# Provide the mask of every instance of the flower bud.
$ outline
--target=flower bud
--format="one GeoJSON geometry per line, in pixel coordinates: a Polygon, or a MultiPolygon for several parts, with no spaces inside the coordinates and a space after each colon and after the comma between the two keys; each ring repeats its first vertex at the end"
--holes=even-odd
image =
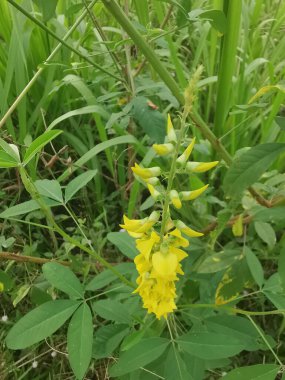
{"type": "Polygon", "coordinates": [[[170,153],[174,150],[174,146],[170,143],[167,143],[163,144],[153,144],[153,148],[158,155],[162,156],[166,155],[170,153]]]}
{"type": "Polygon", "coordinates": [[[171,190],[169,194],[170,196],[170,198],[174,206],[178,209],[180,209],[182,206],[181,200],[180,200],[178,192],[175,190],[171,190]]]}
{"type": "Polygon", "coordinates": [[[154,186],[159,184],[159,178],[155,177],[150,177],[152,178],[143,179],[146,183],[154,186]]]}
{"type": "Polygon", "coordinates": [[[194,137],[191,142],[181,156],[177,158],[176,162],[179,164],[183,164],[187,162],[195,144],[195,137],[194,137]]]}
{"type": "Polygon", "coordinates": [[[157,190],[150,184],[147,185],[149,191],[151,195],[154,199],[155,200],[157,200],[161,195],[161,193],[157,190]]]}
{"type": "Polygon", "coordinates": [[[177,142],[177,137],[174,129],[173,126],[170,115],[168,113],[167,130],[167,137],[169,142],[177,142]]]}
{"type": "Polygon", "coordinates": [[[141,168],[138,164],[135,164],[135,166],[131,168],[134,173],[143,179],[147,179],[153,177],[159,176],[161,174],[161,170],[160,167],[145,168],[141,168]]]}
{"type": "Polygon", "coordinates": [[[216,161],[212,162],[188,162],[186,165],[186,169],[188,172],[199,173],[205,172],[211,169],[217,165],[219,161],[216,161]]]}
{"type": "Polygon", "coordinates": [[[160,213],[157,211],[153,211],[150,215],[148,219],[149,222],[153,222],[155,223],[159,220],[160,216],[160,213]]]}
{"type": "Polygon", "coordinates": [[[181,199],[186,201],[189,200],[193,200],[197,198],[200,195],[207,189],[209,185],[206,185],[196,190],[190,191],[184,191],[179,193],[179,195],[181,199]]]}
{"type": "Polygon", "coordinates": [[[185,225],[182,221],[181,222],[180,220],[175,223],[177,228],[182,232],[188,236],[191,237],[198,237],[203,236],[203,233],[198,232],[185,225]]]}

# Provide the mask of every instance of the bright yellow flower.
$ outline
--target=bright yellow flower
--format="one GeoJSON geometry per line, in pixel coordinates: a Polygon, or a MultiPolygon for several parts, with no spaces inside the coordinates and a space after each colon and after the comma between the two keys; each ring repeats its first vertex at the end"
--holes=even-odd
{"type": "Polygon", "coordinates": [[[198,237],[203,236],[203,233],[198,232],[192,229],[186,225],[181,221],[179,221],[176,223],[176,227],[183,233],[190,237],[198,237]]]}
{"type": "Polygon", "coordinates": [[[154,245],[160,241],[160,236],[154,231],[152,231],[150,237],[143,238],[136,241],[136,246],[138,250],[145,258],[148,263],[149,261],[150,254],[154,245]]]}
{"type": "Polygon", "coordinates": [[[167,130],[167,137],[169,142],[177,142],[177,137],[174,129],[173,126],[170,115],[168,113],[167,130]]]}
{"type": "Polygon", "coordinates": [[[181,156],[177,158],[176,162],[180,164],[182,164],[186,163],[189,158],[189,157],[192,152],[193,148],[195,144],[195,136],[192,140],[192,141],[188,146],[181,156]]]}
{"type": "Polygon", "coordinates": [[[145,168],[141,168],[136,162],[135,165],[135,166],[131,168],[134,173],[143,179],[147,179],[158,176],[161,174],[161,170],[160,167],[145,168]]]}
{"type": "Polygon", "coordinates": [[[180,209],[182,206],[181,200],[180,200],[178,192],[175,190],[171,190],[169,194],[171,200],[174,206],[178,209],[180,209]]]}
{"type": "Polygon", "coordinates": [[[190,191],[184,191],[179,193],[181,199],[184,200],[193,200],[197,198],[200,195],[207,189],[209,185],[206,185],[196,190],[190,191]]]}
{"type": "Polygon", "coordinates": [[[213,162],[188,162],[186,165],[186,170],[190,172],[196,173],[200,173],[205,172],[211,169],[217,165],[219,161],[215,161],[213,162]]]}
{"type": "Polygon", "coordinates": [[[176,270],[178,262],[176,255],[172,253],[163,254],[161,251],[154,253],[152,256],[152,261],[153,267],[156,272],[160,277],[172,280],[176,279],[176,270]]]}
{"type": "Polygon", "coordinates": [[[157,190],[150,184],[147,185],[147,186],[150,193],[154,200],[157,200],[161,195],[161,193],[157,190]]]}
{"type": "Polygon", "coordinates": [[[167,143],[163,144],[153,144],[153,148],[158,155],[162,156],[166,155],[170,153],[174,150],[174,146],[170,143],[167,143]]]}
{"type": "Polygon", "coordinates": [[[159,219],[159,213],[155,211],[147,218],[136,220],[132,220],[128,218],[128,217],[124,215],[124,223],[119,226],[124,229],[129,233],[133,233],[140,234],[146,233],[159,219]]]}

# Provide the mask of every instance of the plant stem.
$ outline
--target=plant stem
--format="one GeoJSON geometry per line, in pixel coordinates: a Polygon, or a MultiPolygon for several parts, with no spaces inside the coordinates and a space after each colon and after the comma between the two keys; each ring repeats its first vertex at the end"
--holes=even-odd
{"type": "Polygon", "coordinates": [[[271,346],[267,340],[263,333],[258,326],[250,316],[251,315],[247,315],[248,318],[255,328],[264,342],[275,358],[279,365],[283,367],[283,364],[271,346]]]}
{"type": "Polygon", "coordinates": [[[162,215],[161,228],[161,239],[162,239],[165,233],[165,229],[167,220],[169,215],[169,210],[168,212],[170,202],[170,198],[169,194],[172,189],[173,181],[176,171],[176,161],[178,157],[179,151],[185,132],[186,121],[188,114],[185,107],[184,109],[181,120],[179,133],[175,150],[173,155],[172,160],[170,171],[168,179],[168,183],[166,191],[165,198],[162,215]]]}

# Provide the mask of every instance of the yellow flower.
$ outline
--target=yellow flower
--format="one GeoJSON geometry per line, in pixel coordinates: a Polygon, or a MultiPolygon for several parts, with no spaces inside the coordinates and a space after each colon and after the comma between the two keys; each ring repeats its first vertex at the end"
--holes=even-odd
{"type": "Polygon", "coordinates": [[[147,185],[149,191],[151,195],[154,199],[155,200],[157,200],[161,195],[161,193],[157,190],[150,184],[147,185]]]}
{"type": "Polygon", "coordinates": [[[136,246],[138,250],[145,258],[148,263],[149,261],[149,257],[154,245],[160,241],[160,236],[154,231],[152,231],[150,237],[143,238],[136,241],[136,246]]]}
{"type": "Polygon", "coordinates": [[[167,143],[163,144],[153,144],[153,148],[158,155],[162,156],[166,155],[170,153],[174,150],[174,146],[170,143],[167,143]]]}
{"type": "Polygon", "coordinates": [[[183,233],[190,237],[198,237],[203,236],[203,233],[198,232],[185,225],[182,221],[178,221],[176,224],[176,227],[183,233]]]}
{"type": "Polygon", "coordinates": [[[173,126],[170,115],[168,113],[167,130],[167,137],[169,142],[177,142],[177,137],[174,129],[173,126]]]}
{"type": "Polygon", "coordinates": [[[124,215],[124,224],[121,224],[120,227],[126,230],[132,237],[131,233],[139,234],[143,234],[144,233],[151,229],[151,228],[159,219],[160,214],[155,211],[147,218],[136,220],[132,220],[128,218],[128,217],[124,215]]]}
{"type": "Polygon", "coordinates": [[[192,140],[192,141],[188,146],[181,156],[177,158],[176,162],[180,164],[182,164],[186,163],[189,158],[189,157],[192,152],[193,148],[195,144],[195,136],[192,140]]]}
{"type": "Polygon", "coordinates": [[[183,237],[182,238],[181,231],[176,228],[171,232],[167,235],[170,237],[170,243],[169,243],[171,247],[180,247],[178,246],[184,247],[184,248],[189,246],[189,241],[183,237]]]}
{"type": "Polygon", "coordinates": [[[172,253],[163,254],[161,251],[154,253],[152,256],[152,261],[153,267],[156,272],[160,277],[165,278],[172,280],[176,279],[176,270],[178,262],[176,255],[172,253]]]}
{"type": "Polygon", "coordinates": [[[131,168],[134,173],[143,179],[146,179],[158,176],[161,174],[161,170],[160,167],[145,168],[141,168],[138,164],[135,163],[135,166],[131,168]]]}
{"type": "Polygon", "coordinates": [[[179,193],[181,199],[184,200],[193,200],[197,198],[200,195],[207,189],[209,185],[206,185],[196,190],[190,191],[184,191],[179,193]]]}
{"type": "Polygon", "coordinates": [[[205,172],[211,169],[217,165],[219,161],[215,161],[213,162],[188,162],[186,165],[186,170],[190,172],[196,173],[200,173],[205,172]]]}
{"type": "Polygon", "coordinates": [[[171,200],[174,206],[178,209],[180,209],[182,206],[181,200],[180,200],[178,192],[175,190],[171,190],[169,194],[171,200]]]}

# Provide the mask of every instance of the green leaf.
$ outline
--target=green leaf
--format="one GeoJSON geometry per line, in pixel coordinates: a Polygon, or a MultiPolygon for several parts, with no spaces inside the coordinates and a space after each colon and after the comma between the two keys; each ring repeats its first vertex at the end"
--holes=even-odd
{"type": "Polygon", "coordinates": [[[282,131],[285,131],[285,117],[277,116],[275,117],[275,121],[278,125],[282,131]]]}
{"type": "Polygon", "coordinates": [[[46,197],[57,201],[61,203],[63,203],[63,198],[60,183],[56,180],[51,180],[45,179],[43,180],[38,180],[34,183],[37,190],[39,194],[46,197]]]}
{"type": "Polygon", "coordinates": [[[55,16],[55,12],[57,4],[57,0],[48,0],[50,1],[42,0],[32,0],[37,4],[40,9],[42,13],[43,18],[43,22],[47,22],[48,21],[54,16],[55,16]]]}
{"type": "Polygon", "coordinates": [[[240,258],[241,254],[240,250],[235,249],[229,250],[231,249],[225,249],[227,250],[223,251],[211,254],[211,252],[199,266],[198,269],[198,273],[214,273],[220,271],[229,267],[230,266],[240,258]]]}
{"type": "MultiPolygon", "coordinates": [[[[278,272],[280,279],[280,280],[283,290],[285,290],[285,247],[283,246],[280,251],[279,255],[278,266],[278,272]]],[[[1,281],[1,276],[0,279],[1,281]]]]}
{"type": "Polygon", "coordinates": [[[74,195],[90,181],[93,179],[97,172],[97,170],[90,170],[86,172],[81,174],[68,183],[65,190],[65,201],[66,203],[73,198],[74,195]]]}
{"type": "MultiPolygon", "coordinates": [[[[90,160],[94,158],[96,155],[105,150],[113,146],[115,146],[121,144],[138,144],[138,141],[134,136],[130,135],[124,135],[126,136],[122,136],[116,137],[107,141],[105,141],[97,145],[84,154],[84,155],[73,164],[75,170],[80,168],[84,165],[90,160]]],[[[68,168],[58,179],[59,183],[60,182],[70,176],[70,171],[68,168]]]]}
{"type": "Polygon", "coordinates": [[[125,256],[133,260],[138,253],[138,251],[135,244],[135,239],[130,236],[129,236],[127,232],[110,232],[112,233],[108,233],[107,238],[110,242],[114,244],[125,256]]]}
{"type": "Polygon", "coordinates": [[[244,349],[244,344],[238,339],[227,335],[214,333],[205,332],[193,333],[191,332],[178,338],[177,342],[182,349],[194,356],[206,360],[211,360],[225,358],[233,356],[237,354],[244,349]]]}
{"type": "Polygon", "coordinates": [[[84,291],[83,286],[73,272],[68,268],[58,263],[50,262],[43,265],[42,269],[45,277],[54,287],[62,291],[67,294],[72,298],[76,299],[84,297],[84,291]]]}
{"type": "MultiPolygon", "coordinates": [[[[30,200],[19,204],[15,206],[10,207],[2,212],[1,214],[0,212],[0,218],[8,219],[17,216],[29,213],[36,210],[40,209],[38,202],[34,200],[30,200]]],[[[50,207],[55,206],[60,204],[58,202],[48,198],[44,198],[44,201],[46,205],[50,207]]]]}
{"type": "Polygon", "coordinates": [[[245,259],[237,261],[230,267],[226,270],[218,286],[216,291],[215,300],[216,304],[221,305],[230,301],[236,298],[243,289],[248,286],[248,284],[252,283],[252,277],[245,259]]]}
{"type": "Polygon", "coordinates": [[[257,145],[239,156],[234,160],[225,177],[224,184],[225,191],[233,197],[237,196],[248,187],[256,182],[260,177],[270,166],[279,155],[285,151],[285,144],[281,143],[267,143],[265,144],[257,145]]]}
{"type": "Polygon", "coordinates": [[[20,159],[18,149],[15,145],[6,143],[6,141],[1,138],[0,139],[0,146],[3,150],[11,159],[12,160],[17,163],[20,163],[20,159]]]}
{"type": "Polygon", "coordinates": [[[13,287],[14,283],[13,279],[5,272],[4,271],[0,269],[0,281],[4,286],[4,291],[9,291],[13,287]]]}
{"type": "Polygon", "coordinates": [[[200,18],[209,20],[209,21],[213,27],[214,28],[218,31],[223,34],[226,33],[227,25],[227,20],[225,15],[223,11],[219,10],[216,10],[212,9],[214,10],[205,11],[204,10],[202,14],[200,14],[200,18]]]}
{"type": "Polygon", "coordinates": [[[107,119],[109,118],[109,114],[100,106],[96,105],[90,105],[81,108],[70,111],[64,114],[57,118],[48,126],[47,131],[50,132],[56,125],[69,118],[72,117],[76,116],[81,115],[96,113],[100,114],[107,119]]]}
{"type": "Polygon", "coordinates": [[[272,249],[276,243],[276,235],[274,230],[270,224],[263,222],[255,222],[254,225],[256,232],[261,239],[267,244],[270,249],[272,249]]]}
{"type": "Polygon", "coordinates": [[[279,366],[278,366],[274,364],[259,364],[257,365],[247,366],[245,367],[237,368],[228,373],[227,375],[223,377],[223,380],[274,380],[279,370],[279,366]]]}
{"type": "Polygon", "coordinates": [[[0,168],[8,168],[17,167],[18,165],[18,163],[15,159],[5,152],[0,150],[0,168]]]}
{"type": "Polygon", "coordinates": [[[100,327],[96,332],[93,345],[93,358],[99,359],[111,356],[114,351],[119,345],[123,338],[127,335],[129,331],[129,327],[125,324],[115,324],[113,325],[109,325],[100,327]]]}
{"type": "MultiPolygon", "coordinates": [[[[107,269],[97,275],[86,285],[85,290],[90,291],[94,291],[102,288],[109,284],[118,279],[118,278],[111,270],[107,269]]],[[[121,263],[123,264],[119,264],[114,267],[117,271],[123,275],[130,274],[128,273],[133,273],[135,270],[135,265],[132,263],[121,263]]]]}
{"type": "Polygon", "coordinates": [[[24,158],[23,164],[26,165],[30,161],[31,161],[34,156],[47,144],[55,138],[60,134],[63,132],[60,130],[54,130],[52,131],[47,131],[33,141],[26,151],[24,158]]]}
{"type": "Polygon", "coordinates": [[[83,379],[85,374],[88,369],[91,359],[92,355],[93,333],[93,329],[92,316],[91,311],[88,305],[85,303],[79,307],[73,315],[68,328],[67,339],[68,359],[70,363],[72,369],[74,373],[79,380],[83,379]]]}
{"type": "Polygon", "coordinates": [[[158,143],[163,143],[166,133],[166,120],[164,116],[157,110],[150,107],[148,103],[148,99],[142,96],[134,97],[132,104],[133,105],[132,112],[134,119],[143,129],[146,134],[154,141],[158,143]]]}
{"type": "Polygon", "coordinates": [[[194,380],[187,370],[186,364],[182,358],[179,352],[173,344],[169,348],[168,354],[165,363],[165,374],[164,372],[165,379],[170,380],[194,380]]]}
{"type": "Polygon", "coordinates": [[[248,247],[244,247],[244,251],[248,266],[252,275],[252,276],[260,288],[261,288],[264,282],[264,274],[263,269],[260,262],[256,256],[248,247]]]}
{"type": "Polygon", "coordinates": [[[216,316],[205,319],[204,323],[206,327],[209,332],[219,333],[233,337],[244,343],[245,350],[251,351],[255,351],[259,349],[266,349],[266,347],[261,339],[259,334],[252,324],[247,318],[231,315],[216,315],[216,316]]]}
{"type": "Polygon", "coordinates": [[[95,312],[101,317],[107,320],[116,321],[114,322],[129,324],[127,323],[131,323],[132,319],[127,307],[123,304],[115,300],[108,299],[106,300],[101,300],[94,303],[93,303],[92,307],[95,312]]]}
{"type": "Polygon", "coordinates": [[[15,324],[9,332],[6,338],[6,344],[9,349],[24,349],[50,336],[63,325],[66,320],[70,317],[80,304],[78,301],[66,300],[56,300],[45,303],[41,305],[24,316],[15,324]]]}
{"type": "Polygon", "coordinates": [[[27,284],[24,284],[18,289],[13,300],[13,306],[16,307],[19,302],[24,299],[29,292],[31,288],[31,285],[27,284]]]}
{"type": "Polygon", "coordinates": [[[123,353],[120,357],[117,363],[110,368],[110,375],[114,377],[121,376],[127,373],[131,372],[152,362],[162,355],[166,349],[170,341],[166,339],[156,337],[142,340],[138,344],[134,346],[129,350],[123,353]]]}

